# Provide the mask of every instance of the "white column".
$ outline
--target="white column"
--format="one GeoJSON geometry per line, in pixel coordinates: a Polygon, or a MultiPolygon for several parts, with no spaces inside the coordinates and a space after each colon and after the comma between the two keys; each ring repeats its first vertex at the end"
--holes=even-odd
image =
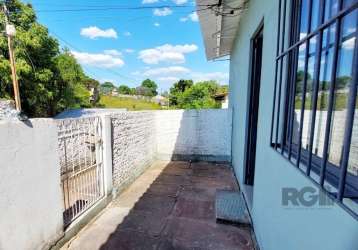
{"type": "Polygon", "coordinates": [[[111,115],[103,115],[101,116],[102,122],[102,127],[103,149],[103,160],[104,178],[105,196],[106,196],[112,193],[113,184],[112,171],[112,140],[111,136],[112,136],[111,115]]]}

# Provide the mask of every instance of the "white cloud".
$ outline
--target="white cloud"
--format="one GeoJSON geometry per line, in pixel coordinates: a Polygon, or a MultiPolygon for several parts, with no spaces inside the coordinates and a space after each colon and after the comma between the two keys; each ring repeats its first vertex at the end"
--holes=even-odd
{"type": "Polygon", "coordinates": [[[149,69],[144,72],[143,73],[144,76],[163,76],[183,74],[191,71],[187,68],[179,66],[172,66],[170,67],[163,67],[159,68],[149,69]]]}
{"type": "Polygon", "coordinates": [[[91,39],[94,39],[99,37],[108,38],[115,38],[115,40],[118,36],[117,37],[117,32],[112,28],[104,30],[101,29],[95,26],[89,26],[91,27],[83,28],[82,27],[80,34],[91,39]]]}
{"type": "Polygon", "coordinates": [[[105,53],[107,52],[99,53],[91,53],[83,52],[71,51],[71,54],[77,59],[80,64],[94,66],[104,68],[122,67],[124,65],[124,61],[120,58],[111,54],[105,53]]]}
{"type": "Polygon", "coordinates": [[[205,81],[211,80],[215,80],[220,83],[223,84],[228,84],[229,79],[229,75],[228,73],[220,72],[211,72],[207,73],[199,72],[192,72],[190,75],[194,82],[205,81]]]}
{"type": "Polygon", "coordinates": [[[160,25],[160,23],[156,22],[154,24],[155,27],[159,27],[160,25]]]}
{"type": "Polygon", "coordinates": [[[125,36],[131,36],[132,34],[128,31],[127,31],[122,34],[125,36]]]}
{"type": "Polygon", "coordinates": [[[198,18],[197,12],[192,12],[194,13],[189,14],[189,18],[194,22],[198,22],[199,19],[198,18]]]}
{"type": "Polygon", "coordinates": [[[221,84],[228,84],[229,80],[229,74],[227,73],[216,71],[218,72],[197,72],[185,67],[177,66],[173,66],[169,67],[150,68],[142,71],[136,71],[131,73],[139,77],[147,78],[147,77],[159,82],[166,84],[172,84],[180,79],[191,79],[195,82],[214,80],[221,84]]]}
{"type": "Polygon", "coordinates": [[[342,45],[343,48],[347,50],[353,50],[355,45],[355,38],[353,37],[350,39],[345,41],[342,45]]]}
{"type": "Polygon", "coordinates": [[[157,8],[153,10],[153,14],[156,16],[167,16],[172,14],[173,12],[170,8],[166,7],[160,9],[158,8],[157,8]]]}
{"type": "Polygon", "coordinates": [[[355,32],[356,28],[354,27],[350,27],[347,29],[347,33],[351,33],[355,32]]]}
{"type": "Polygon", "coordinates": [[[139,52],[139,56],[138,58],[142,60],[144,63],[149,64],[157,64],[160,62],[166,62],[180,64],[178,63],[183,63],[185,62],[185,58],[184,54],[191,53],[197,50],[199,48],[194,44],[176,45],[164,44],[166,45],[159,46],[155,48],[143,50],[139,52]]]}
{"type": "Polygon", "coordinates": [[[159,2],[159,0],[143,0],[142,3],[143,4],[150,4],[159,2]]]}
{"type": "Polygon", "coordinates": [[[188,2],[188,0],[172,0],[175,4],[180,5],[184,4],[188,2]]]}
{"type": "Polygon", "coordinates": [[[299,69],[303,69],[303,68],[305,64],[305,63],[304,59],[300,58],[298,61],[298,67],[299,69]]]}
{"type": "Polygon", "coordinates": [[[174,83],[180,80],[180,78],[171,76],[167,76],[169,77],[158,77],[156,80],[160,82],[169,83],[174,83]]]}
{"type": "Polygon", "coordinates": [[[110,50],[104,50],[104,54],[115,56],[120,56],[123,54],[117,50],[113,49],[110,50]]]}
{"type": "Polygon", "coordinates": [[[199,18],[198,17],[197,12],[194,12],[185,17],[181,17],[179,20],[182,22],[187,22],[185,21],[191,20],[193,22],[198,22],[199,18]]]}
{"type": "Polygon", "coordinates": [[[142,73],[139,71],[135,71],[130,73],[135,76],[140,76],[142,73]]]}
{"type": "Polygon", "coordinates": [[[127,48],[129,49],[125,49],[124,52],[128,53],[132,53],[136,51],[133,49],[127,48]]]}

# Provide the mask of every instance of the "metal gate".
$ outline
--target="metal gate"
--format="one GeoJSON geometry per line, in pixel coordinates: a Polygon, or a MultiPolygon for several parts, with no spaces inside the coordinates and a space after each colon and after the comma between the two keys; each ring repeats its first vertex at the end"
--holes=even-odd
{"type": "Polygon", "coordinates": [[[63,192],[64,206],[63,216],[65,228],[73,221],[92,206],[104,196],[103,158],[102,135],[102,125],[100,117],[88,117],[90,118],[72,119],[67,119],[58,121],[58,141],[60,158],[61,176],[61,183],[63,192]]]}

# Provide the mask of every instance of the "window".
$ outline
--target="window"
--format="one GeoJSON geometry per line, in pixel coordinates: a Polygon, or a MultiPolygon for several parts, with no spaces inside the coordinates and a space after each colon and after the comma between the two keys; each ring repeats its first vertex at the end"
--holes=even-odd
{"type": "Polygon", "coordinates": [[[358,0],[280,0],[279,8],[274,97],[271,132],[271,146],[290,161],[299,169],[316,183],[356,218],[358,214],[358,108],[357,87],[358,51],[357,47],[358,33],[358,0]]]}

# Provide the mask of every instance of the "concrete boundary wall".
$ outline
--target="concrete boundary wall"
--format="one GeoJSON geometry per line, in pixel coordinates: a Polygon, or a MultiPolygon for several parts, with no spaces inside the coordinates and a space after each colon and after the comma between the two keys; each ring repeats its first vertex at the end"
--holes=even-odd
{"type": "Polygon", "coordinates": [[[57,147],[57,128],[55,122],[51,119],[33,119],[25,123],[18,121],[0,121],[0,174],[1,178],[0,185],[0,249],[47,249],[58,239],[63,235],[63,220],[62,216],[63,208],[62,190],[60,184],[60,171],[57,147]]]}
{"type": "Polygon", "coordinates": [[[121,112],[111,115],[112,122],[113,152],[113,184],[119,193],[131,183],[149,166],[156,160],[200,160],[222,162],[230,162],[231,158],[231,110],[227,109],[215,109],[211,110],[178,110],[156,111],[121,112]]]}
{"type": "Polygon", "coordinates": [[[226,109],[216,110],[198,110],[140,111],[136,112],[120,111],[97,115],[102,121],[104,178],[105,194],[104,198],[77,219],[64,232],[63,217],[64,206],[61,186],[60,157],[59,151],[61,147],[58,142],[58,128],[55,119],[34,119],[24,122],[14,120],[0,121],[0,175],[2,179],[0,183],[0,249],[59,249],[67,240],[73,236],[112,199],[111,194],[122,191],[149,167],[156,160],[188,160],[231,161],[231,110],[226,109]]]}
{"type": "Polygon", "coordinates": [[[156,148],[156,140],[154,131],[155,127],[155,117],[154,112],[140,111],[138,112],[123,112],[111,115],[112,125],[112,139],[113,185],[116,189],[117,192],[120,192],[131,183],[148,167],[152,164],[155,158],[156,148]]]}
{"type": "Polygon", "coordinates": [[[210,109],[208,110],[180,110],[158,111],[156,113],[157,158],[163,160],[202,160],[206,161],[231,162],[231,109],[210,109]]]}

